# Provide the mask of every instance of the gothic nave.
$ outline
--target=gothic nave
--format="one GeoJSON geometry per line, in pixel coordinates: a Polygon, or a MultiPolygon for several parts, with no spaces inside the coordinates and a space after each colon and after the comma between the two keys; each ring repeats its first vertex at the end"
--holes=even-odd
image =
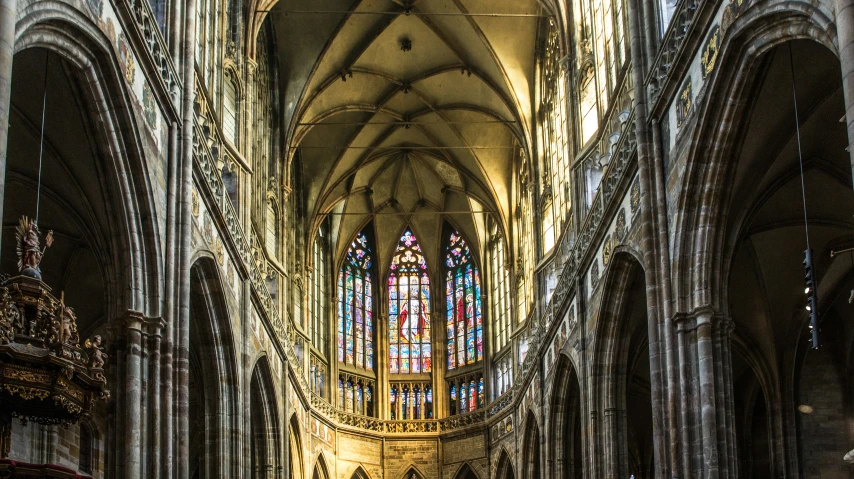
{"type": "Polygon", "coordinates": [[[854,478],[854,0],[0,0],[0,477],[162,479],[449,479],[854,478]]]}

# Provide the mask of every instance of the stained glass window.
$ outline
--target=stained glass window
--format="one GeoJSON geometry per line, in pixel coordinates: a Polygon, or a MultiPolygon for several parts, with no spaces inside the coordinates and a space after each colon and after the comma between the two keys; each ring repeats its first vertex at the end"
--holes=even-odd
{"type": "Polygon", "coordinates": [[[474,411],[481,408],[485,405],[485,398],[484,383],[483,376],[479,373],[449,380],[450,404],[450,415],[462,414],[474,411]]]}
{"type": "Polygon", "coordinates": [[[448,370],[478,362],[483,356],[483,334],[480,278],[477,267],[474,265],[469,247],[458,232],[454,231],[450,235],[446,250],[446,293],[448,370]]]}
{"type": "Polygon", "coordinates": [[[360,233],[352,242],[338,276],[338,360],[343,363],[368,370],[373,370],[373,296],[371,271],[372,263],[367,237],[360,233]]]}
{"type": "Polygon", "coordinates": [[[324,228],[320,228],[313,244],[312,256],[312,267],[308,285],[309,293],[307,304],[312,344],[325,357],[328,353],[327,345],[328,315],[328,296],[327,249],[324,228]]]}
{"type": "MultiPolygon", "coordinates": [[[[552,21],[545,47],[545,55],[543,61],[541,110],[543,114],[541,126],[543,157],[542,226],[543,254],[549,252],[555,245],[561,234],[565,221],[569,220],[571,207],[570,184],[570,152],[569,131],[566,110],[566,90],[567,76],[560,64],[561,60],[560,44],[556,24],[552,21]]],[[[594,108],[591,118],[596,121],[598,117],[594,108]]],[[[594,134],[597,126],[593,125],[594,134]]]]}
{"type": "Polygon", "coordinates": [[[373,380],[354,376],[339,375],[338,386],[338,404],[340,409],[362,415],[373,416],[373,380]]]}
{"type": "Polygon", "coordinates": [[[488,265],[490,292],[489,297],[491,305],[490,318],[494,339],[491,351],[496,354],[509,343],[513,323],[511,315],[510,280],[510,271],[508,261],[508,252],[502,235],[496,224],[492,226],[493,237],[489,244],[488,265]]]}
{"type": "Polygon", "coordinates": [[[426,263],[416,237],[408,228],[401,238],[390,267],[391,271],[388,278],[389,298],[389,360],[391,374],[430,373],[431,369],[430,298],[430,285],[426,263]]]}

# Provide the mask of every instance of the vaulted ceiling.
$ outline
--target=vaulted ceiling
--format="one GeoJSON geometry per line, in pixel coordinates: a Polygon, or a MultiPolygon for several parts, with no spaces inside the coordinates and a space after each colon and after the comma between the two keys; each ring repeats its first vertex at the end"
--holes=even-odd
{"type": "Polygon", "coordinates": [[[291,157],[299,150],[307,208],[313,229],[331,214],[336,257],[344,253],[354,235],[368,223],[374,225],[380,267],[386,267],[402,230],[411,224],[425,252],[438,251],[444,220],[459,228],[477,250],[484,237],[485,214],[493,213],[496,220],[506,226],[513,210],[513,173],[531,148],[537,30],[544,13],[536,0],[394,0],[281,0],[270,13],[276,34],[291,157]]]}

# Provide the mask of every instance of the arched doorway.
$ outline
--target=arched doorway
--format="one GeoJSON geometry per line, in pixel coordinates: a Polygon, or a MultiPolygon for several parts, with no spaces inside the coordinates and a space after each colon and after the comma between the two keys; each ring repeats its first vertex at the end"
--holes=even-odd
{"type": "Polygon", "coordinates": [[[610,260],[601,287],[603,291],[594,349],[594,375],[596,387],[593,402],[602,418],[596,439],[597,457],[595,466],[607,475],[618,477],[653,478],[655,474],[648,315],[644,270],[638,260],[628,252],[617,252],[610,260]]]}
{"type": "Polygon", "coordinates": [[[541,477],[541,468],[540,445],[541,439],[539,430],[539,426],[533,411],[529,411],[525,423],[525,431],[522,449],[522,459],[523,463],[522,470],[522,475],[524,479],[536,479],[541,477]]]}
{"type": "Polygon", "coordinates": [[[565,355],[561,354],[556,364],[554,383],[551,396],[550,413],[551,420],[550,429],[550,438],[548,445],[551,468],[551,477],[566,479],[580,479],[583,474],[583,449],[581,403],[581,393],[576,372],[569,358],[565,355]]]}
{"type": "Polygon", "coordinates": [[[304,455],[302,443],[301,429],[296,415],[293,415],[290,420],[288,433],[289,439],[289,478],[300,478],[304,477],[303,459],[304,455]]]}
{"type": "Polygon", "coordinates": [[[846,127],[837,121],[845,115],[838,61],[832,51],[810,40],[796,40],[774,46],[752,61],[755,66],[748,77],[749,91],[742,94],[733,116],[736,135],[722,174],[727,178],[718,227],[722,255],[721,302],[734,325],[731,365],[736,427],[737,465],[740,475],[758,477],[796,476],[849,477],[850,469],[841,459],[854,445],[844,427],[832,427],[851,420],[852,402],[850,391],[852,339],[846,320],[854,311],[849,301],[854,265],[849,254],[831,255],[832,251],[844,250],[854,245],[854,214],[846,127]],[[803,260],[806,247],[805,213],[818,285],[821,350],[809,349],[803,260]],[[798,137],[792,88],[793,70],[798,106],[798,137]],[[801,195],[805,191],[806,209],[801,195]]]}
{"type": "Polygon", "coordinates": [[[251,454],[251,472],[253,478],[265,479],[279,476],[281,469],[279,457],[279,424],[278,415],[276,410],[277,398],[271,372],[267,358],[263,356],[256,364],[253,370],[250,386],[250,418],[252,431],[250,444],[251,454]]]}
{"type": "Polygon", "coordinates": [[[498,462],[496,475],[496,479],[515,479],[515,475],[513,471],[513,466],[511,461],[509,455],[506,450],[502,450],[500,454],[498,462]]]}
{"type": "Polygon", "coordinates": [[[237,392],[231,384],[220,379],[226,377],[236,377],[237,372],[228,313],[216,266],[211,258],[201,258],[191,267],[189,341],[188,402],[189,463],[190,477],[202,479],[238,474],[236,461],[226,461],[236,453],[232,433],[238,429],[234,421],[237,416],[235,404],[237,392]]]}
{"type": "MultiPolygon", "coordinates": [[[[139,454],[141,421],[128,421],[128,415],[109,415],[116,408],[140,407],[139,398],[124,381],[131,367],[141,367],[131,342],[147,347],[138,332],[117,326],[130,311],[144,316],[157,315],[160,282],[147,280],[159,276],[159,251],[155,248],[154,219],[150,208],[152,199],[145,176],[132,176],[141,169],[142,154],[130,127],[134,122],[121,83],[115,81],[120,74],[107,59],[112,47],[90,37],[89,25],[73,25],[51,18],[49,27],[35,22],[19,28],[12,71],[8,147],[4,173],[2,260],[0,271],[13,276],[18,274],[15,229],[22,215],[37,220],[41,232],[53,231],[54,243],[46,249],[40,267],[43,281],[75,311],[80,342],[100,334],[109,350],[109,364],[105,367],[112,395],[105,407],[92,410],[89,424],[79,429],[47,426],[44,433],[33,423],[25,426],[16,421],[12,425],[12,436],[33,438],[32,447],[12,449],[13,459],[41,464],[48,456],[59,465],[97,476],[121,475],[127,465],[119,460],[127,450],[139,454]],[[59,453],[60,445],[84,442],[78,454],[59,453]],[[99,454],[98,444],[104,445],[103,453],[99,454]]],[[[27,13],[33,17],[49,18],[41,12],[52,7],[32,4],[27,13]]],[[[160,383],[151,381],[143,392],[152,395],[159,391],[160,383]]]]}
{"type": "Polygon", "coordinates": [[[330,479],[328,468],[322,454],[320,454],[317,459],[312,475],[312,479],[330,479]]]}
{"type": "Polygon", "coordinates": [[[454,475],[455,479],[479,479],[469,464],[463,464],[460,468],[455,476],[454,475]]]}

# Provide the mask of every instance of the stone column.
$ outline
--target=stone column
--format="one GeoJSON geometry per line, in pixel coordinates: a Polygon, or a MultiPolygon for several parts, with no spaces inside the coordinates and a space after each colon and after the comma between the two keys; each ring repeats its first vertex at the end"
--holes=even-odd
{"type": "Polygon", "coordinates": [[[0,0],[0,224],[2,224],[5,189],[5,179],[8,149],[8,137],[12,79],[13,62],[15,38],[15,30],[17,15],[17,0],[0,0]]]}
{"type": "Polygon", "coordinates": [[[160,359],[162,332],[166,323],[160,318],[149,319],[149,379],[148,383],[149,389],[148,395],[150,416],[149,448],[147,454],[149,458],[149,464],[146,476],[154,478],[158,477],[161,466],[161,446],[162,442],[161,423],[161,370],[160,359]]]}
{"type": "Polygon", "coordinates": [[[125,366],[126,370],[124,381],[125,399],[124,407],[125,417],[125,441],[124,460],[125,464],[124,477],[131,479],[139,479],[141,475],[141,457],[142,405],[140,399],[142,395],[142,339],[143,317],[133,312],[129,312],[125,318],[126,356],[125,366]]]}
{"type": "Polygon", "coordinates": [[[681,391],[683,399],[683,425],[680,438],[684,448],[682,477],[696,476],[705,478],[734,477],[737,473],[734,403],[732,384],[730,341],[732,322],[707,307],[696,309],[693,313],[676,315],[675,321],[677,326],[681,391]]]}
{"type": "MultiPolygon", "coordinates": [[[[854,0],[836,0],[836,22],[844,96],[850,161],[854,173],[854,0]]],[[[5,138],[0,135],[0,139],[5,145],[5,138]]],[[[4,99],[8,97],[0,97],[0,105],[4,99]]],[[[0,78],[5,73],[0,70],[0,78]]]]}
{"type": "Polygon", "coordinates": [[[696,336],[697,358],[699,370],[700,418],[703,455],[705,477],[711,479],[717,478],[719,473],[719,466],[715,401],[715,361],[713,350],[712,311],[702,311],[696,316],[697,330],[696,336]]]}

